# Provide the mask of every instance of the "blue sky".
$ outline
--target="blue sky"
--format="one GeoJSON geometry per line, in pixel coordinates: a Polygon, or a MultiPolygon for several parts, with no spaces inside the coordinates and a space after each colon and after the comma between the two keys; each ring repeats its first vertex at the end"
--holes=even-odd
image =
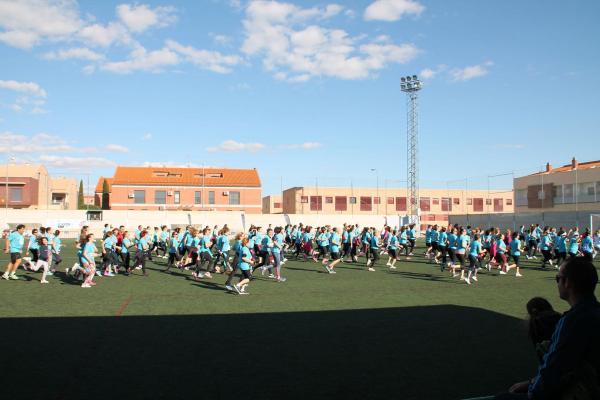
{"type": "MultiPolygon", "coordinates": [[[[600,53],[598,48],[600,3],[596,1],[472,1],[358,0],[341,2],[291,1],[143,1],[138,3],[83,1],[0,0],[0,157],[46,164],[53,173],[91,180],[92,188],[98,175],[111,175],[115,165],[139,165],[147,162],[258,168],[264,181],[264,194],[277,193],[281,186],[327,185],[375,186],[377,174],[381,186],[404,186],[406,177],[406,98],[399,88],[400,76],[418,73],[426,84],[420,95],[421,187],[463,187],[466,176],[470,187],[485,185],[487,176],[512,172],[521,175],[537,171],[548,161],[556,165],[568,163],[573,155],[582,161],[600,159],[600,53]]],[[[510,175],[491,179],[492,186],[510,186],[510,175]]]]}

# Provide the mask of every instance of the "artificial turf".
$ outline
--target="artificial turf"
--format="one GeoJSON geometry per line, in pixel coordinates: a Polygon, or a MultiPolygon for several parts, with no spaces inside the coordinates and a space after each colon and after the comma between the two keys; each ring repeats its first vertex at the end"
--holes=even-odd
{"type": "MultiPolygon", "coordinates": [[[[340,264],[336,275],[327,274],[320,263],[288,261],[283,270],[288,282],[280,284],[259,275],[248,287],[250,296],[240,296],[224,291],[225,274],[195,282],[188,271],[163,272],[165,259],[149,263],[149,278],[137,271],[133,276],[97,277],[95,288],[83,289],[60,271],[74,262],[74,249],[62,252],[65,260],[48,285],[39,284],[40,273],[20,273],[21,281],[0,281],[0,325],[2,329],[3,389],[11,398],[76,399],[134,398],[185,399],[196,397],[211,399],[247,398],[258,399],[285,398],[319,399],[340,398],[457,399],[502,391],[516,381],[527,379],[535,372],[536,358],[526,335],[524,304],[533,296],[544,296],[561,312],[568,306],[558,298],[553,270],[542,270],[526,260],[522,278],[483,271],[476,284],[468,286],[418,256],[398,262],[396,272],[385,267],[387,256],[381,258],[376,272],[367,272],[363,264],[340,264]]],[[[5,264],[8,256],[3,255],[0,261],[5,264]]]]}

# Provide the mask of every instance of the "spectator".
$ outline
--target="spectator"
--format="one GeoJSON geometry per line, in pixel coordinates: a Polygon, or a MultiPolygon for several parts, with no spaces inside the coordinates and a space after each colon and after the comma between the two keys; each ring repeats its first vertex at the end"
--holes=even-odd
{"type": "Polygon", "coordinates": [[[496,399],[598,399],[600,396],[598,372],[600,368],[600,312],[600,305],[593,293],[598,282],[598,274],[592,263],[581,258],[577,257],[566,261],[560,268],[556,278],[560,298],[568,302],[571,307],[560,320],[552,336],[549,349],[546,353],[535,377],[529,381],[516,383],[509,389],[509,393],[497,396],[496,399]]]}

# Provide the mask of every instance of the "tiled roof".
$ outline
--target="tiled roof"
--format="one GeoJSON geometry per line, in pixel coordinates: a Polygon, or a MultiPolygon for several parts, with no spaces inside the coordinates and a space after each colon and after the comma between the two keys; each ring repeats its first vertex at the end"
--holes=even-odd
{"type": "Polygon", "coordinates": [[[102,193],[103,187],[103,181],[106,179],[107,182],[109,187],[109,194],[112,190],[111,189],[112,184],[114,179],[112,178],[104,177],[100,176],[98,180],[95,191],[95,193],[102,193]]]}
{"type": "Polygon", "coordinates": [[[225,187],[261,187],[261,182],[258,173],[256,169],[201,168],[161,167],[137,167],[117,166],[114,177],[110,183],[116,185],[169,185],[192,186],[204,185],[208,187],[212,186],[225,187]]]}
{"type": "MultiPolygon", "coordinates": [[[[549,171],[544,171],[531,174],[532,175],[550,174],[560,172],[569,172],[574,170],[572,163],[570,163],[559,167],[553,168],[549,171]]],[[[596,160],[598,161],[579,162],[576,169],[579,170],[583,170],[595,168],[600,168],[600,160],[596,160]]]]}

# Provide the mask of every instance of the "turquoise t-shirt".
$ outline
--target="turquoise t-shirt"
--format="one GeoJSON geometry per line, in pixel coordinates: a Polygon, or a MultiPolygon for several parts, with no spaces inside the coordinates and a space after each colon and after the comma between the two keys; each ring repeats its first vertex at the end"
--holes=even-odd
{"type": "Polygon", "coordinates": [[[281,249],[283,246],[284,241],[284,237],[283,234],[279,233],[273,237],[274,242],[280,247],[273,245],[272,252],[277,254],[280,253],[281,249]]]}
{"type": "Polygon", "coordinates": [[[24,244],[24,236],[20,233],[18,231],[14,231],[9,234],[10,253],[19,253],[22,251],[24,244]]]}
{"type": "Polygon", "coordinates": [[[513,239],[510,245],[511,249],[511,255],[516,256],[520,256],[520,243],[521,243],[519,239],[513,239]]]}
{"type": "Polygon", "coordinates": [[[332,232],[332,234],[330,238],[331,244],[330,246],[332,254],[333,253],[338,253],[339,251],[339,247],[341,238],[340,237],[336,232],[332,232]]]}
{"type": "Polygon", "coordinates": [[[478,240],[476,240],[471,243],[469,255],[476,257],[478,256],[482,249],[482,246],[480,241],[478,240]]]}
{"type": "Polygon", "coordinates": [[[243,262],[243,258],[251,258],[251,254],[249,248],[247,247],[242,247],[240,254],[239,261],[239,268],[244,271],[246,271],[250,269],[250,264],[244,261],[243,262]]]}

